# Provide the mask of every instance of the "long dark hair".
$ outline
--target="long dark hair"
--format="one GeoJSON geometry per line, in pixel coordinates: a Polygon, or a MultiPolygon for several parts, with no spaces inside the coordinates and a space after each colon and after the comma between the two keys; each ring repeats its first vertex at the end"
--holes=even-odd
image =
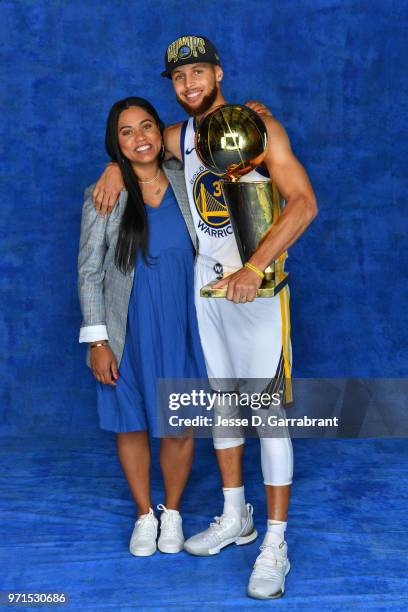
{"type": "MultiPolygon", "coordinates": [[[[147,216],[141,190],[135,173],[129,160],[121,152],[118,135],[118,123],[121,112],[131,107],[141,107],[150,115],[156,123],[163,136],[164,125],[154,107],[145,99],[138,97],[128,97],[115,103],[110,110],[107,122],[105,140],[105,146],[109,156],[119,165],[128,194],[127,203],[121,220],[115,254],[115,265],[125,274],[129,273],[134,266],[137,253],[140,247],[143,258],[147,261],[148,239],[148,229],[147,216]]],[[[164,149],[158,159],[160,164],[164,156],[164,149]]]]}

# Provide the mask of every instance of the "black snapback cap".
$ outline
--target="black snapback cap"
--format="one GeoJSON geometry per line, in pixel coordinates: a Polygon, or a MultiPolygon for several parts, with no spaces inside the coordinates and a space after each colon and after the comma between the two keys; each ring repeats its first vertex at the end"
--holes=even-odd
{"type": "Polygon", "coordinates": [[[160,76],[171,78],[171,72],[177,67],[194,63],[204,62],[219,65],[221,64],[219,56],[216,49],[209,39],[203,36],[187,35],[178,38],[168,46],[165,55],[165,69],[160,76]]]}

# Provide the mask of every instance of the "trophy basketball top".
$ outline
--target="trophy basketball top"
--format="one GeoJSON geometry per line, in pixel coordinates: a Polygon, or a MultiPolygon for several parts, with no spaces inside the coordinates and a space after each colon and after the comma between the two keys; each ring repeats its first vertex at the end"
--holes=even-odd
{"type": "Polygon", "coordinates": [[[196,129],[195,136],[195,146],[197,155],[204,165],[215,174],[223,176],[226,180],[235,181],[262,163],[265,154],[267,143],[267,129],[260,116],[254,111],[246,106],[235,104],[226,104],[218,107],[202,119],[196,129]]]}

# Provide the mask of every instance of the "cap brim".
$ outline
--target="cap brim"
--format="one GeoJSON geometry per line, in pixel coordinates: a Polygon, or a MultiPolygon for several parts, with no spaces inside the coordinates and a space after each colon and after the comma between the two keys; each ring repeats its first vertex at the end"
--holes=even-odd
{"type": "Polygon", "coordinates": [[[169,72],[166,70],[162,72],[161,75],[163,77],[171,78],[171,72],[169,72]]]}

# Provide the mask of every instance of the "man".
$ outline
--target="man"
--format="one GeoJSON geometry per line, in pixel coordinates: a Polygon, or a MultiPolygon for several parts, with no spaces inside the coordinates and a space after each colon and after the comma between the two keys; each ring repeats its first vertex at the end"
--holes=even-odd
{"type": "MultiPolygon", "coordinates": [[[[195,275],[197,313],[209,379],[271,379],[280,375],[290,380],[291,359],[288,287],[283,288],[276,297],[255,300],[257,290],[261,284],[264,271],[271,261],[278,260],[283,269],[287,249],[297,240],[317,214],[316,200],[305,170],[293,154],[284,128],[272,116],[263,117],[268,131],[268,143],[263,167],[252,171],[244,180],[265,180],[265,173],[271,178],[286,202],[279,218],[250,259],[250,268],[242,266],[218,178],[202,165],[194,149],[194,124],[216,107],[226,103],[221,90],[223,72],[218,54],[213,44],[206,37],[189,35],[179,38],[169,45],[165,57],[165,69],[162,75],[171,79],[177,100],[191,117],[188,121],[170,126],[165,132],[165,145],[168,152],[183,162],[191,213],[198,240],[198,252],[195,275]],[[206,299],[199,296],[200,288],[222,273],[223,277],[214,287],[227,286],[227,299],[206,299]],[[207,206],[203,207],[203,198],[209,198],[213,205],[209,215],[207,206]]],[[[262,469],[265,484],[268,510],[267,532],[248,584],[248,595],[261,599],[280,597],[284,591],[285,579],[290,567],[287,555],[287,545],[284,539],[293,469],[292,445],[289,436],[263,438],[260,433],[262,469]]],[[[252,517],[252,507],[245,502],[242,474],[243,437],[238,433],[235,437],[213,438],[223,484],[224,506],[222,515],[205,531],[185,541],[185,550],[196,555],[214,555],[230,543],[243,544],[252,542],[257,536],[252,517]]],[[[103,212],[111,209],[123,184],[120,174],[115,166],[110,165],[95,187],[94,197],[97,208],[103,212]]]]}

